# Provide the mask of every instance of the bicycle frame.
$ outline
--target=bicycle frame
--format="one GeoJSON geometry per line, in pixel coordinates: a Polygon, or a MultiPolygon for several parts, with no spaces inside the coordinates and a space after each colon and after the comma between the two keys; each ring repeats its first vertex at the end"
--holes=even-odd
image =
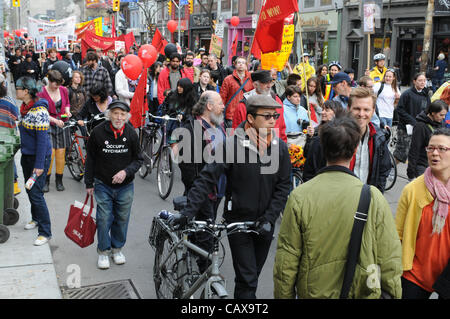
{"type": "Polygon", "coordinates": [[[86,156],[87,155],[83,153],[82,150],[79,139],[80,138],[85,140],[85,144],[89,138],[90,137],[86,136],[79,135],[75,132],[69,149],[72,149],[74,143],[77,143],[78,149],[79,154],[80,154],[83,165],[85,165],[86,156]]]}

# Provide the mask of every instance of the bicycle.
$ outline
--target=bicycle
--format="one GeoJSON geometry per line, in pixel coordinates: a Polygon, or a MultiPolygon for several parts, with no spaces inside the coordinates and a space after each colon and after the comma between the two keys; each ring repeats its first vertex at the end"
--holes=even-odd
{"type": "MultiPolygon", "coordinates": [[[[200,292],[200,299],[223,299],[228,297],[225,278],[220,274],[220,266],[219,245],[224,237],[221,232],[226,231],[228,235],[239,232],[254,233],[259,234],[253,228],[256,222],[238,222],[227,224],[219,224],[203,221],[191,221],[184,230],[174,231],[167,223],[163,211],[153,219],[149,240],[150,245],[155,249],[155,257],[153,271],[153,278],[158,299],[185,299],[194,298],[196,293],[200,292]],[[208,232],[212,235],[214,247],[212,253],[209,253],[193,243],[188,238],[188,234],[198,232],[208,232]],[[195,271],[193,263],[195,258],[194,253],[210,260],[211,264],[206,271],[201,274],[195,271]]],[[[225,257],[224,253],[222,264],[225,257]]]]}
{"type": "MultiPolygon", "coordinates": [[[[81,181],[84,175],[85,169],[86,154],[85,153],[87,142],[92,129],[90,130],[86,130],[87,134],[86,136],[77,134],[77,130],[73,130],[73,137],[70,144],[68,150],[65,155],[65,161],[68,168],[73,178],[77,181],[81,181]],[[83,148],[81,145],[80,141],[84,142],[83,148]]],[[[83,120],[84,125],[88,127],[94,122],[104,119],[104,115],[105,114],[101,113],[94,116],[91,120],[87,121],[83,120]]],[[[78,120],[72,119],[65,123],[64,129],[77,128],[79,127],[78,120]]]]}
{"type": "Polygon", "coordinates": [[[149,117],[156,120],[162,120],[160,125],[151,122],[142,129],[140,134],[141,148],[144,154],[144,162],[139,171],[139,175],[144,179],[153,168],[156,163],[157,175],[157,183],[159,195],[162,199],[166,199],[170,194],[173,184],[174,178],[173,165],[172,150],[167,140],[167,123],[170,121],[180,121],[180,117],[172,118],[167,115],[161,116],[155,116],[149,113],[149,117]]]}
{"type": "Polygon", "coordinates": [[[387,178],[385,187],[385,191],[392,189],[397,179],[397,166],[395,158],[393,155],[393,150],[395,150],[395,148],[397,141],[397,126],[389,128],[385,131],[387,131],[389,135],[388,139],[389,139],[388,149],[391,166],[388,177],[387,178]]]}

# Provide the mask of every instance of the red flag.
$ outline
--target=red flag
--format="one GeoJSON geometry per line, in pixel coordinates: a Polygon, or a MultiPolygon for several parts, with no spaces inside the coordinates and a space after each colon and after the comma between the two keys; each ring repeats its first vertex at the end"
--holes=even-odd
{"type": "Polygon", "coordinates": [[[232,56],[236,56],[237,48],[237,34],[236,32],[234,39],[232,43],[231,52],[232,50],[232,56]]]}
{"type": "Polygon", "coordinates": [[[141,128],[144,122],[145,111],[147,107],[146,91],[147,85],[147,68],[144,69],[130,104],[130,112],[131,116],[130,121],[134,128],[141,128]]]}
{"type": "Polygon", "coordinates": [[[262,8],[260,14],[257,27],[255,33],[255,37],[254,42],[257,41],[260,48],[263,53],[279,51],[281,49],[284,24],[284,19],[294,12],[299,12],[297,0],[287,0],[283,1],[275,0],[266,0],[265,4],[262,8]]]}
{"type": "Polygon", "coordinates": [[[310,105],[310,119],[311,123],[310,123],[312,127],[315,127],[319,125],[319,123],[315,109],[313,104],[311,102],[310,105]]]}
{"type": "Polygon", "coordinates": [[[258,40],[257,42],[256,39],[254,39],[252,44],[251,53],[256,59],[261,60],[261,50],[258,44],[258,40]]]}
{"type": "Polygon", "coordinates": [[[114,37],[112,38],[116,37],[116,31],[115,18],[116,17],[112,16],[112,20],[111,33],[111,37],[114,37]]]}
{"type": "Polygon", "coordinates": [[[153,37],[152,42],[151,44],[156,48],[157,52],[164,55],[165,54],[164,51],[165,46],[168,44],[168,41],[163,37],[158,28],[157,28],[153,37]]]}

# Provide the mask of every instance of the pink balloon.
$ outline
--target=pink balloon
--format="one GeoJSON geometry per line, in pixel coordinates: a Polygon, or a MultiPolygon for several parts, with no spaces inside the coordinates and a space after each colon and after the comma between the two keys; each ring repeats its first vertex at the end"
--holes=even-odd
{"type": "Polygon", "coordinates": [[[122,59],[121,63],[121,67],[124,73],[129,79],[133,80],[137,80],[142,72],[143,70],[143,63],[141,59],[137,56],[132,54],[129,54],[122,59]]]}
{"type": "Polygon", "coordinates": [[[138,52],[138,56],[140,57],[143,62],[144,67],[147,68],[151,66],[156,60],[158,55],[156,48],[153,45],[147,44],[141,47],[138,52]]]}

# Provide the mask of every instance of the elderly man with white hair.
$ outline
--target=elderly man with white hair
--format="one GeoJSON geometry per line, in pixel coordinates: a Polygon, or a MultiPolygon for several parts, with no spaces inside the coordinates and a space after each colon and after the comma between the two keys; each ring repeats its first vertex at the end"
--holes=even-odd
{"type": "Polygon", "coordinates": [[[437,60],[434,69],[432,80],[432,84],[433,92],[435,92],[444,82],[444,75],[446,71],[447,73],[448,67],[447,63],[445,60],[445,55],[442,53],[440,53],[437,58],[437,60]]]}
{"type": "Polygon", "coordinates": [[[119,265],[126,262],[125,257],[121,251],[126,241],[128,225],[134,193],[134,176],[142,164],[142,157],[138,137],[133,127],[127,123],[130,117],[130,107],[122,101],[114,101],[109,105],[105,115],[108,120],[95,127],[88,140],[85,174],[85,181],[87,193],[95,196],[97,204],[96,218],[98,242],[97,250],[99,255],[98,262],[98,269],[108,269],[110,265],[109,258],[111,251],[114,262],[119,265]]]}

